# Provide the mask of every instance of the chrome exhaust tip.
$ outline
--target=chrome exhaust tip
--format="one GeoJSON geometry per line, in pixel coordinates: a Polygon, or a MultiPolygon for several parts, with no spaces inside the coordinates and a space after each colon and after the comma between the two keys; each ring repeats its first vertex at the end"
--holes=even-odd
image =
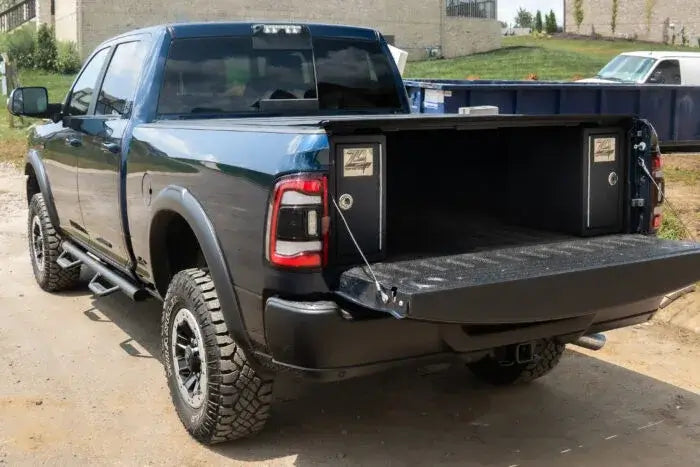
{"type": "Polygon", "coordinates": [[[587,349],[596,351],[602,349],[606,342],[606,338],[603,334],[599,333],[579,337],[576,341],[572,342],[573,344],[587,349]]]}

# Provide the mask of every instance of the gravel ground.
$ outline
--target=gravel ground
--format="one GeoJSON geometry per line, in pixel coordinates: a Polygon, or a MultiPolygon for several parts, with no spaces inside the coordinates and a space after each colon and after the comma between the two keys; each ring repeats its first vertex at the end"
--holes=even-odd
{"type": "Polygon", "coordinates": [[[395,372],[336,384],[305,385],[285,380],[278,382],[272,418],[266,430],[258,438],[207,448],[191,440],[180,424],[171,405],[159,356],[159,304],[154,301],[135,304],[119,294],[95,301],[84,286],[72,292],[52,295],[41,291],[33,280],[26,247],[26,216],[22,176],[14,169],[0,166],[0,356],[4,368],[0,394],[0,465],[154,464],[183,465],[223,464],[282,465],[433,465],[437,464],[506,466],[583,465],[649,466],[668,465],[696,465],[700,440],[700,338],[662,324],[651,323],[608,333],[609,344],[599,353],[570,348],[555,372],[528,386],[495,389],[478,382],[462,368],[441,366],[395,372]]]}

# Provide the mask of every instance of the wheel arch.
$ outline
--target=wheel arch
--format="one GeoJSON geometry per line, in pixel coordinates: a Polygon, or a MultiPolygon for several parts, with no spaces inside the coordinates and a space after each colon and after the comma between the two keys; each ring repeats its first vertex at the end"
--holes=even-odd
{"type": "Polygon", "coordinates": [[[253,349],[243,320],[238,297],[235,291],[233,278],[228,267],[213,225],[200,203],[186,188],[170,185],[160,191],[151,204],[152,214],[149,225],[149,254],[154,283],[161,296],[165,297],[170,266],[163,267],[162,262],[167,260],[166,246],[164,241],[169,223],[174,219],[185,222],[196,240],[215,286],[220,302],[221,309],[227,326],[236,342],[245,352],[248,359],[255,363],[256,370],[263,370],[254,357],[253,349]]]}
{"type": "Polygon", "coordinates": [[[24,174],[27,176],[26,183],[26,189],[27,203],[31,202],[32,196],[38,193],[42,193],[51,222],[57,230],[60,228],[59,220],[52,194],[48,177],[42,160],[36,150],[30,149],[25,160],[24,174]]]}

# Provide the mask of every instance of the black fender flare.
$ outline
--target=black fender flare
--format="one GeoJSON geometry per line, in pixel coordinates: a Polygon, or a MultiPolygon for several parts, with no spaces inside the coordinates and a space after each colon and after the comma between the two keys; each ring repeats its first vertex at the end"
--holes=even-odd
{"type": "Polygon", "coordinates": [[[185,188],[169,184],[158,193],[151,204],[151,217],[149,223],[149,255],[151,255],[150,248],[150,237],[153,230],[153,220],[160,211],[171,211],[177,213],[187,222],[196,237],[205,259],[212,279],[218,295],[224,320],[235,343],[239,345],[256,371],[266,373],[266,369],[258,362],[243,320],[238,297],[235,291],[233,279],[226,262],[224,254],[212,223],[198,200],[185,188]]]}
{"type": "MultiPolygon", "coordinates": [[[[29,172],[26,166],[31,165],[38,185],[41,193],[42,193],[49,217],[55,229],[60,229],[59,218],[55,206],[48,177],[43,163],[37,151],[33,149],[30,149],[27,154],[25,162],[25,175],[29,175],[29,172]]],[[[27,202],[32,201],[28,199],[27,202]]]]}

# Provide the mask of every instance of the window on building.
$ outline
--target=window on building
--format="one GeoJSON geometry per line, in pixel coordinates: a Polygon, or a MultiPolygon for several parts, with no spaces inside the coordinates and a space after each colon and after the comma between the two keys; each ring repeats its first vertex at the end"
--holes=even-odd
{"type": "Polygon", "coordinates": [[[30,20],[36,16],[36,5],[35,0],[25,0],[25,1],[17,3],[3,11],[0,11],[0,32],[6,32],[16,28],[30,20]]]}
{"type": "Polygon", "coordinates": [[[80,76],[72,90],[69,99],[68,110],[68,114],[72,116],[81,116],[87,114],[98,78],[110,48],[105,48],[96,53],[90,61],[84,68],[80,76]]]}
{"type": "Polygon", "coordinates": [[[446,15],[450,17],[466,17],[473,18],[496,19],[496,0],[446,0],[446,15]]]}
{"type": "Polygon", "coordinates": [[[111,115],[122,116],[127,115],[131,107],[145,56],[145,48],[141,42],[126,42],[118,45],[110,62],[99,95],[94,114],[101,115],[111,115]]]}

